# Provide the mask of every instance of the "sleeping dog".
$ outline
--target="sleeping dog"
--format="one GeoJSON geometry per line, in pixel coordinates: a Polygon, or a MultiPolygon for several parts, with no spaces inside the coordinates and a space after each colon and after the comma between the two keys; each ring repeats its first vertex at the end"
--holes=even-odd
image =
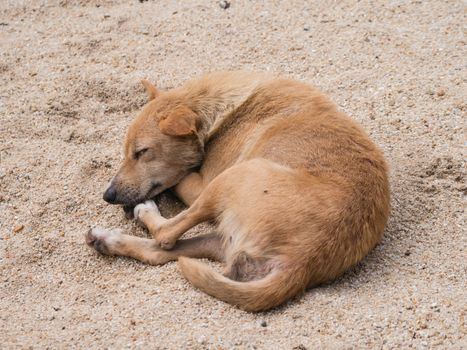
{"type": "Polygon", "coordinates": [[[389,214],[389,189],[386,164],[381,152],[358,125],[343,114],[318,90],[303,83],[249,72],[217,72],[185,83],[182,87],[163,92],[147,81],[142,81],[149,95],[149,101],[129,127],[124,147],[125,160],[104,194],[104,199],[110,203],[134,207],[134,215],[150,232],[152,240],[124,234],[117,230],[93,229],[86,234],[86,242],[102,254],[128,256],[156,266],[177,259],[182,273],[194,286],[215,297],[249,311],[265,310],[279,305],[310,287],[333,280],[362,259],[381,239],[389,214]],[[170,187],[189,208],[169,220],[161,216],[155,203],[150,199],[170,187]],[[218,224],[214,232],[193,238],[178,240],[188,229],[208,219],[218,224]],[[225,266],[222,275],[194,258],[207,258],[223,262],[225,266]]]}

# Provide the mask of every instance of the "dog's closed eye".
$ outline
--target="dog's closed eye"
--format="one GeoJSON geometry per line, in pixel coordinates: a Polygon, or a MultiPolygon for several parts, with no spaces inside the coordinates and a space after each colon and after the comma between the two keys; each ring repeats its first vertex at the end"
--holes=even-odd
{"type": "Polygon", "coordinates": [[[145,153],[148,151],[148,148],[145,148],[141,149],[135,152],[134,157],[137,160],[145,153]]]}

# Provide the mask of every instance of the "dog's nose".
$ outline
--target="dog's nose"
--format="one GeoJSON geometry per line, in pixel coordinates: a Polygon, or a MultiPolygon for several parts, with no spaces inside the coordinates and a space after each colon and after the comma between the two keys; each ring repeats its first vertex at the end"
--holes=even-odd
{"type": "Polygon", "coordinates": [[[110,185],[104,193],[103,198],[105,201],[111,204],[114,204],[116,201],[117,193],[114,186],[112,185],[110,185]]]}

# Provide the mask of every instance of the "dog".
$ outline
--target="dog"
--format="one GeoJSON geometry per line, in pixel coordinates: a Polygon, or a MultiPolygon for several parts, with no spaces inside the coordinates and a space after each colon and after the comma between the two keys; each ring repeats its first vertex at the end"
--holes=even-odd
{"type": "Polygon", "coordinates": [[[150,98],[129,128],[124,147],[125,160],[103,195],[106,202],[134,208],[134,215],[150,232],[152,240],[124,234],[118,230],[92,229],[86,234],[86,242],[102,254],[127,256],[157,266],[176,259],[184,277],[196,287],[208,294],[247,311],[262,311],[278,306],[309,288],[335,279],[364,258],[381,239],[390,212],[390,197],[386,162],[381,152],[358,125],[346,116],[320,91],[304,83],[258,73],[238,72],[211,73],[168,91],[159,90],[147,80],[142,81],[150,98]],[[171,219],[163,218],[152,198],[167,189],[171,189],[189,207],[171,219]],[[214,232],[193,238],[178,240],[187,230],[204,221],[213,221],[218,225],[214,232]],[[209,258],[226,264],[222,275],[195,258],[209,258]]]}

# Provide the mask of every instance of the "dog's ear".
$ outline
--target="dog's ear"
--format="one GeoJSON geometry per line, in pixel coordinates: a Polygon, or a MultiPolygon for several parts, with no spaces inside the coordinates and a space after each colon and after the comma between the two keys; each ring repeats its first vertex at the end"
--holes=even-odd
{"type": "Polygon", "coordinates": [[[149,101],[150,101],[156,98],[160,93],[160,92],[152,83],[145,79],[144,79],[141,81],[146,90],[148,94],[149,101]]]}
{"type": "Polygon", "coordinates": [[[197,132],[197,128],[199,120],[198,116],[189,108],[184,106],[178,107],[165,117],[161,118],[159,122],[159,127],[162,133],[166,135],[173,136],[186,136],[195,135],[197,132]]]}

